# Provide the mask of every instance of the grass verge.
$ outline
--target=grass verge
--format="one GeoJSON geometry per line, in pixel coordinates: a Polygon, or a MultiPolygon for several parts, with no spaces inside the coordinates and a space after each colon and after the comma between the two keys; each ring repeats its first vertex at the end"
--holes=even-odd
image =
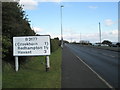
{"type": "Polygon", "coordinates": [[[31,57],[31,60],[27,63],[23,65],[20,66],[20,70],[17,72],[15,72],[15,71],[10,65],[6,64],[5,65],[3,68],[4,69],[3,72],[3,78],[2,82],[3,88],[61,88],[61,56],[62,58],[61,53],[61,49],[59,48],[58,50],[51,54],[50,58],[50,62],[51,66],[50,71],[48,72],[45,71],[45,56],[33,57],[31,57]]]}

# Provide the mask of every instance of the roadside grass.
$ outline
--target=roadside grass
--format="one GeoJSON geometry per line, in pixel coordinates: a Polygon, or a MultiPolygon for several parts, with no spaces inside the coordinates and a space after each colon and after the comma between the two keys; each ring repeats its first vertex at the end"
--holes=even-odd
{"type": "Polygon", "coordinates": [[[16,71],[8,64],[5,64],[4,68],[3,66],[3,76],[2,83],[3,87],[1,88],[61,88],[61,56],[62,58],[61,54],[61,50],[59,47],[59,49],[51,54],[50,59],[50,64],[51,66],[50,71],[46,72],[45,69],[45,56],[31,57],[31,58],[28,63],[25,64],[20,66],[20,68],[18,72],[14,72],[16,71]]]}
{"type": "Polygon", "coordinates": [[[2,73],[0,71],[0,90],[1,90],[2,86],[2,73]]]}

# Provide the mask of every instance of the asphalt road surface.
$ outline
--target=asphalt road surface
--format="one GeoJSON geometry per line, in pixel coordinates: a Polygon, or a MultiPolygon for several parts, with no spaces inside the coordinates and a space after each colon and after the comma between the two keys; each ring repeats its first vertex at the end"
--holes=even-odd
{"type": "Polygon", "coordinates": [[[63,58],[62,65],[62,88],[107,88],[113,86],[111,87],[117,88],[118,86],[118,52],[117,52],[106,50],[94,48],[83,46],[72,44],[65,44],[63,49],[63,53],[62,60],[63,58]],[[83,63],[84,61],[85,63],[85,64],[83,63]],[[87,65],[85,65],[86,63],[87,65]],[[88,67],[86,66],[88,65],[88,67]]]}

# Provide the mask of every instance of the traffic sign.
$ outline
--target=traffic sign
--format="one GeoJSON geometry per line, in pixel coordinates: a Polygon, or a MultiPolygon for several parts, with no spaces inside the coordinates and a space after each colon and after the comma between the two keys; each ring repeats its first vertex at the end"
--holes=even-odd
{"type": "Polygon", "coordinates": [[[42,36],[29,36],[17,37],[13,37],[13,56],[37,56],[46,55],[50,55],[51,51],[50,53],[50,36],[49,35],[46,35],[42,36]]]}

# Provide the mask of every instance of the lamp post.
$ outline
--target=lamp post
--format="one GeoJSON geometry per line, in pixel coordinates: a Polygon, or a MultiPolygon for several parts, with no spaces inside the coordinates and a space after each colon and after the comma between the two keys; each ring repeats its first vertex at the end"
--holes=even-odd
{"type": "Polygon", "coordinates": [[[65,6],[61,5],[60,7],[61,19],[61,46],[63,49],[63,37],[62,24],[62,8],[65,6]]]}
{"type": "Polygon", "coordinates": [[[101,45],[101,30],[100,21],[99,24],[99,31],[100,43],[100,47],[101,45]]]}

